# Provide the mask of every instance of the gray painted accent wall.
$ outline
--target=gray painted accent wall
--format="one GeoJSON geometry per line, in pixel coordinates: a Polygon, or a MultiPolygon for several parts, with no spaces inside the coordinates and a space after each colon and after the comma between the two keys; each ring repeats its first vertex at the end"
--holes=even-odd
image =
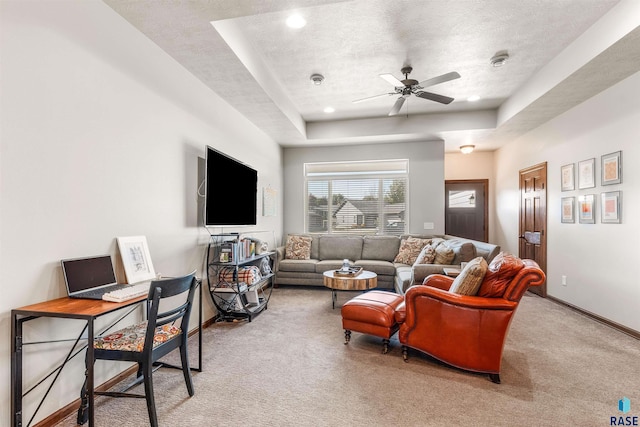
{"type": "Polygon", "coordinates": [[[394,159],[409,159],[409,182],[408,187],[410,204],[408,231],[412,233],[444,234],[444,143],[440,141],[412,142],[388,144],[377,144],[331,147],[287,148],[283,149],[284,181],[284,215],[284,237],[288,233],[298,233],[304,231],[304,199],[305,195],[304,178],[304,164],[311,162],[352,161],[394,159]],[[434,222],[434,230],[424,230],[424,222],[434,222]]]}

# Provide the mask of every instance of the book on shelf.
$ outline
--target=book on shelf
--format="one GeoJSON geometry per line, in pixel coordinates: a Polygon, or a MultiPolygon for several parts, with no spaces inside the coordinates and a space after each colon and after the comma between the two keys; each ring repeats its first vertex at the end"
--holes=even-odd
{"type": "Polygon", "coordinates": [[[219,293],[245,293],[248,289],[248,285],[243,282],[235,283],[231,284],[225,283],[221,283],[213,289],[214,292],[219,293]]]}

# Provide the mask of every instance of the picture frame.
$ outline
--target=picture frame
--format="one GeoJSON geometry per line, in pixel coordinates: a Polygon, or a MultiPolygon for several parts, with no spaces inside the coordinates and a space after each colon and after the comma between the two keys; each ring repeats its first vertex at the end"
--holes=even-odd
{"type": "Polygon", "coordinates": [[[579,215],[579,222],[583,224],[595,224],[595,194],[580,195],[578,199],[579,215]]]}
{"type": "Polygon", "coordinates": [[[603,186],[608,185],[618,184],[622,182],[622,151],[618,151],[601,156],[601,183],[603,186]]]}
{"type": "Polygon", "coordinates": [[[575,164],[571,163],[561,167],[561,191],[570,191],[575,189],[575,164]]]}
{"type": "Polygon", "coordinates": [[[595,158],[585,160],[578,162],[578,188],[580,189],[595,188],[595,158]]]}
{"type": "Polygon", "coordinates": [[[615,191],[611,192],[605,192],[601,193],[601,223],[621,223],[621,191],[615,191]]]}
{"type": "Polygon", "coordinates": [[[575,197],[565,197],[561,199],[561,223],[575,223],[575,197]]]}
{"type": "Polygon", "coordinates": [[[146,238],[145,236],[130,236],[126,237],[118,237],[117,241],[126,276],[127,283],[136,283],[148,280],[156,279],[156,274],[152,262],[146,238]]]}

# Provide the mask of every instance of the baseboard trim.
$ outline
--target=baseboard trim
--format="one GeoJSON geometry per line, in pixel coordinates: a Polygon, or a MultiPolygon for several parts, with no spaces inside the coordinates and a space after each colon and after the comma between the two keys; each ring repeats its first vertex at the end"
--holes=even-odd
{"type": "MultiPolygon", "coordinates": [[[[34,425],[34,427],[52,427],[71,415],[77,412],[81,402],[79,398],[58,410],[34,425]]],[[[95,389],[95,391],[106,391],[137,372],[137,366],[133,365],[102,384],[95,389]]],[[[218,317],[217,315],[201,323],[203,329],[215,323],[218,317]]],[[[198,333],[198,328],[197,327],[189,332],[189,337],[190,337],[198,333]]]]}
{"type": "Polygon", "coordinates": [[[549,295],[548,294],[546,298],[553,302],[564,306],[569,308],[594,320],[613,328],[634,338],[640,340],[640,332],[622,325],[598,315],[569,303],[562,300],[549,295]]]}

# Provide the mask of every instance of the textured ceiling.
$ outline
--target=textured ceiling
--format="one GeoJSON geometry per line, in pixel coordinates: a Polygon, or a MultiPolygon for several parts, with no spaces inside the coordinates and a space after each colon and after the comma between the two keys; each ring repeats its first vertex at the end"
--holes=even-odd
{"type": "MultiPolygon", "coordinates": [[[[476,143],[480,149],[490,150],[573,106],[638,69],[638,54],[634,54],[625,69],[591,81],[589,87],[579,82],[599,74],[592,60],[589,73],[574,73],[513,114],[502,124],[499,119],[499,108],[566,48],[615,6],[620,0],[409,0],[301,1],[287,0],[203,1],[104,0],[111,7],[271,137],[284,146],[343,144],[442,139],[448,152],[465,142],[476,143]],[[403,80],[400,70],[404,64],[414,66],[410,79],[423,80],[452,71],[458,71],[462,78],[431,87],[426,90],[456,98],[452,104],[444,105],[415,97],[409,97],[399,117],[386,117],[397,96],[353,104],[353,100],[388,92],[394,88],[377,75],[390,73],[403,80]],[[296,30],[285,27],[286,18],[295,10],[308,21],[304,28],[296,30]],[[490,57],[502,50],[508,51],[511,59],[501,69],[489,66],[490,57]],[[325,76],[322,86],[313,85],[309,78],[314,72],[325,76]],[[472,95],[478,95],[482,100],[472,103],[465,100],[472,95]],[[327,105],[336,108],[333,114],[322,113],[327,105]]],[[[609,56],[623,58],[635,48],[633,42],[619,45],[609,56]]]]}

